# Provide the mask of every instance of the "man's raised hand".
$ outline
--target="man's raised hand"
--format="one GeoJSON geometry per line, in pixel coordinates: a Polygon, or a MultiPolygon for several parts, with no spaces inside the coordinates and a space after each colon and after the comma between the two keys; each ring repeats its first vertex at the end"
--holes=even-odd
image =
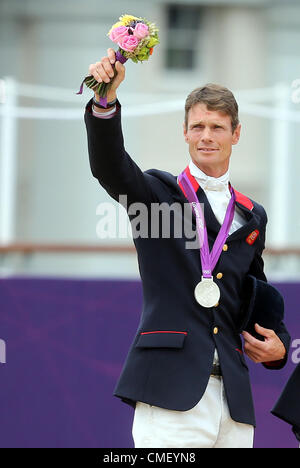
{"type": "MultiPolygon", "coordinates": [[[[107,97],[108,102],[113,101],[116,97],[116,91],[124,79],[125,77],[125,68],[123,64],[116,60],[115,52],[111,47],[107,51],[107,56],[103,57],[100,61],[90,65],[89,68],[89,75],[91,75],[100,83],[109,83],[114,76],[116,77],[113,82],[111,87],[108,92],[107,97]],[[115,71],[114,71],[113,65],[115,65],[115,71]],[[115,72],[118,74],[115,75],[115,72]]],[[[95,98],[99,101],[99,96],[95,91],[95,98]]]]}

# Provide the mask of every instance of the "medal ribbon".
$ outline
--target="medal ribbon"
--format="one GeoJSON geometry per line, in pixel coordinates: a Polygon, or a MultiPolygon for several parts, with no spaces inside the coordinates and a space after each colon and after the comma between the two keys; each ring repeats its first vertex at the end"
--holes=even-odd
{"type": "Polygon", "coordinates": [[[178,177],[178,183],[184,191],[185,196],[191,205],[196,217],[196,224],[200,247],[200,254],[202,269],[202,276],[205,278],[212,278],[212,272],[220,257],[224,245],[228,236],[234,215],[235,199],[235,193],[231,186],[230,187],[231,198],[228,205],[223,223],[220,229],[210,253],[209,248],[207,229],[203,212],[199,201],[193,186],[184,170],[178,177]]]}

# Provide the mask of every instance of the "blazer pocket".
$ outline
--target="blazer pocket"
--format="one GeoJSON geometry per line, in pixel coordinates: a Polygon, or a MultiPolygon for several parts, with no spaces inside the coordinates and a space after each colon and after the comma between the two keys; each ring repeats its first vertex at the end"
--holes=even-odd
{"type": "Polygon", "coordinates": [[[184,342],[188,332],[182,331],[149,331],[147,332],[141,332],[139,336],[135,346],[139,348],[183,348],[184,342]]]}

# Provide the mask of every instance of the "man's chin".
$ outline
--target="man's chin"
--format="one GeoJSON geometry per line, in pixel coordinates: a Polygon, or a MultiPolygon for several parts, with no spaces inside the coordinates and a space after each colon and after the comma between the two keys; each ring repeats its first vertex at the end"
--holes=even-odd
{"type": "Polygon", "coordinates": [[[195,160],[197,163],[198,164],[196,165],[206,163],[204,164],[211,163],[219,163],[220,161],[220,159],[218,153],[209,153],[205,154],[201,153],[197,153],[195,160]]]}

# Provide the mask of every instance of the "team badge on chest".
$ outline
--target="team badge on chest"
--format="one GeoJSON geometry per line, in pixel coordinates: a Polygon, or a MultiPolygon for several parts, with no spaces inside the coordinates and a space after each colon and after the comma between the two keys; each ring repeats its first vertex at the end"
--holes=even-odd
{"type": "Polygon", "coordinates": [[[259,230],[256,230],[252,232],[251,233],[246,239],[246,242],[250,245],[252,245],[257,239],[259,235],[259,230]]]}

